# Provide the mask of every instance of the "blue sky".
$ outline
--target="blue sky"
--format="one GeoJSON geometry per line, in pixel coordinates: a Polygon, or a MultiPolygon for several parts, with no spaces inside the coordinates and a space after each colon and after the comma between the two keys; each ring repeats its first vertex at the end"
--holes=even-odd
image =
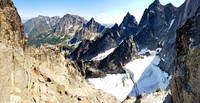
{"type": "MultiPolygon", "coordinates": [[[[120,23],[127,12],[129,12],[135,16],[137,20],[138,21],[139,21],[143,13],[143,11],[155,0],[13,0],[22,18],[23,19],[27,19],[38,16],[38,15],[51,16],[62,16],[69,13],[69,14],[73,14],[81,16],[89,20],[93,16],[97,22],[109,24],[112,23],[120,23]]],[[[160,2],[164,5],[171,2],[172,3],[176,6],[180,6],[185,0],[160,0],[160,2]]]]}

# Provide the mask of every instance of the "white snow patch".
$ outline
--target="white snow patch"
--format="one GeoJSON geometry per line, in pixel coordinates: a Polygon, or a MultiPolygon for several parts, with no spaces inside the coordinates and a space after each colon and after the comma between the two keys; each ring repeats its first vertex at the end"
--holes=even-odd
{"type": "Polygon", "coordinates": [[[127,27],[123,27],[123,30],[127,29],[125,28],[127,27]]]}
{"type": "Polygon", "coordinates": [[[171,22],[169,27],[168,30],[169,31],[174,23],[175,19],[174,18],[171,22]]]}
{"type": "Polygon", "coordinates": [[[107,74],[107,76],[103,78],[95,78],[87,79],[88,83],[94,87],[94,88],[102,90],[105,92],[110,94],[116,97],[118,100],[123,101],[129,94],[132,89],[134,84],[133,83],[129,76],[130,75],[124,74],[107,74]]]}
{"type": "Polygon", "coordinates": [[[165,59],[163,58],[160,59],[165,62],[165,59]]]}
{"type": "Polygon", "coordinates": [[[145,70],[151,63],[152,60],[153,62],[154,56],[150,56],[148,57],[144,57],[144,59],[137,59],[128,63],[125,67],[125,69],[132,72],[134,76],[134,82],[137,82],[138,81],[145,70]]]}
{"type": "Polygon", "coordinates": [[[139,55],[144,54],[147,52],[150,52],[150,50],[146,48],[145,49],[141,49],[138,53],[139,55]]]}
{"type": "Polygon", "coordinates": [[[105,58],[115,50],[115,48],[112,48],[108,50],[103,53],[98,54],[96,57],[92,58],[92,60],[101,60],[105,58]]]}
{"type": "Polygon", "coordinates": [[[118,44],[120,45],[125,41],[123,40],[118,44]]]}
{"type": "Polygon", "coordinates": [[[191,37],[190,40],[193,44],[194,40],[193,37],[192,39],[191,37]]]}
{"type": "Polygon", "coordinates": [[[169,84],[169,80],[171,79],[171,76],[161,70],[157,65],[158,65],[160,61],[160,57],[156,54],[162,49],[160,48],[159,48],[155,51],[151,51],[147,49],[144,49],[139,52],[141,54],[146,53],[147,51],[152,55],[148,56],[145,56],[142,58],[134,60],[128,63],[125,67],[126,74],[108,74],[106,77],[102,78],[93,78],[87,79],[88,83],[94,87],[94,88],[103,90],[103,91],[111,94],[121,101],[123,101],[128,95],[132,96],[136,96],[143,93],[150,93],[154,92],[157,88],[166,89],[169,84]]]}
{"type": "Polygon", "coordinates": [[[168,74],[162,71],[157,65],[158,65],[160,61],[160,57],[155,55],[151,55],[151,56],[145,58],[147,59],[141,60],[139,61],[140,65],[141,66],[136,67],[134,61],[129,64],[126,68],[130,70],[134,73],[134,77],[135,83],[134,87],[131,93],[130,94],[131,96],[135,96],[139,95],[143,93],[150,93],[154,92],[157,88],[166,89],[169,84],[169,81],[171,78],[168,74]],[[150,61],[150,63],[147,62],[150,61]]]}

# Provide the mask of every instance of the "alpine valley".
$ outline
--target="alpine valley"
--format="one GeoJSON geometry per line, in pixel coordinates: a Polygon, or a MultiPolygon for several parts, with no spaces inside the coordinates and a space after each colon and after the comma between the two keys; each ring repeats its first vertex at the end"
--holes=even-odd
{"type": "Polygon", "coordinates": [[[22,23],[21,18],[12,0],[0,0],[0,103],[200,103],[200,12],[200,0],[186,0],[180,7],[176,7],[171,3],[164,5],[158,0],[154,0],[144,11],[141,20],[137,23],[136,17],[129,12],[125,15],[121,23],[110,26],[99,23],[93,17],[89,20],[77,15],[67,14],[62,17],[56,16],[52,17],[39,15],[22,23]]]}

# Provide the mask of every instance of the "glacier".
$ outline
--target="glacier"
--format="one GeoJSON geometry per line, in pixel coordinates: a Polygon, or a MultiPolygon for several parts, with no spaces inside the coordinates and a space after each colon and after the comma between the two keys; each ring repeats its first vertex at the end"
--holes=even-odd
{"type": "Polygon", "coordinates": [[[142,58],[137,59],[130,62],[125,65],[124,68],[126,72],[126,74],[107,74],[106,77],[100,78],[91,78],[87,79],[87,81],[90,85],[96,89],[99,89],[116,97],[118,100],[123,101],[128,96],[137,96],[143,93],[145,93],[149,94],[153,92],[158,88],[165,90],[168,87],[171,76],[167,73],[161,70],[158,66],[159,63],[161,59],[160,58],[157,54],[161,50],[160,48],[155,51],[151,51],[147,49],[142,50],[137,54],[143,54],[147,52],[151,53],[150,54],[149,56],[142,56],[142,58]]]}

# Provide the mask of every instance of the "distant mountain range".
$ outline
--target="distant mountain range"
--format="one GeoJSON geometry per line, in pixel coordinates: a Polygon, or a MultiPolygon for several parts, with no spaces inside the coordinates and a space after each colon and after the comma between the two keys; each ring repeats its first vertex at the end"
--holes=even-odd
{"type": "Polygon", "coordinates": [[[28,36],[28,44],[30,45],[34,45],[37,47],[41,45],[42,44],[47,43],[52,44],[56,44],[64,42],[69,42],[70,40],[75,41],[88,40],[92,40],[101,35],[105,30],[106,29],[105,26],[104,26],[97,22],[92,18],[89,22],[85,19],[82,17],[75,15],[66,14],[66,15],[61,18],[56,16],[55,17],[41,16],[36,17],[29,20],[24,23],[24,27],[25,35],[28,36]]]}

